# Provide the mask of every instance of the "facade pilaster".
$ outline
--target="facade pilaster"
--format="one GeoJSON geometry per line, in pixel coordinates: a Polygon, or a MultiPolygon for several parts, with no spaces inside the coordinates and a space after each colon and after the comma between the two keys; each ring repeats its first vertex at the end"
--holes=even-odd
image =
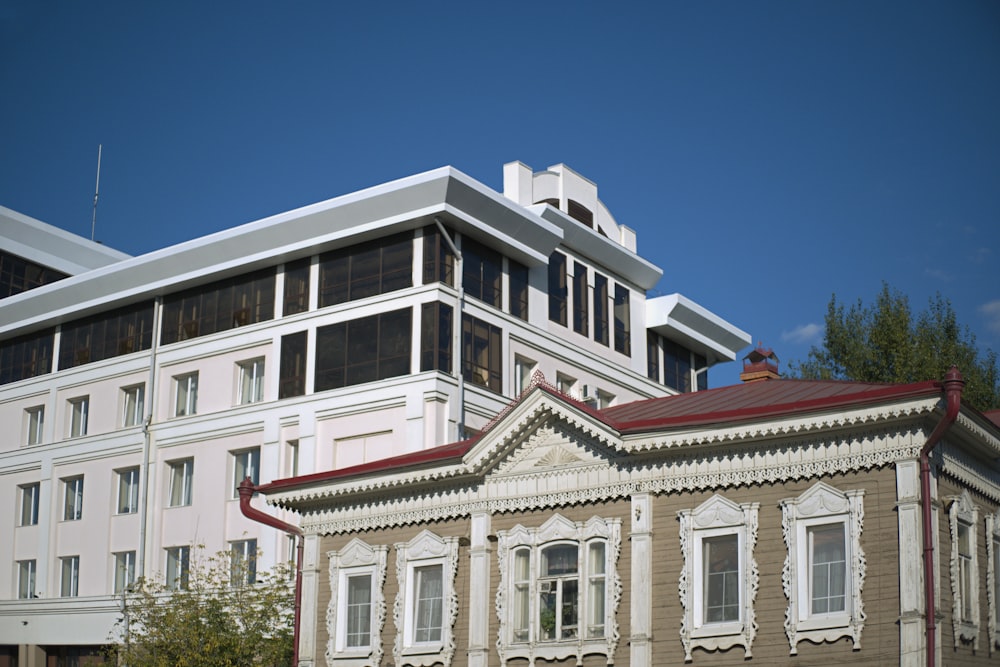
{"type": "Polygon", "coordinates": [[[489,632],[489,615],[492,608],[490,601],[490,590],[491,550],[489,546],[489,536],[491,528],[491,515],[487,512],[481,511],[472,513],[471,525],[469,606],[468,613],[469,632],[468,663],[469,667],[484,667],[488,666],[490,641],[489,632]]]}
{"type": "Polygon", "coordinates": [[[630,535],[632,556],[631,560],[630,593],[631,604],[630,611],[630,663],[632,667],[652,667],[652,564],[653,560],[652,537],[652,496],[646,493],[632,495],[631,506],[631,528],[630,535]]]}

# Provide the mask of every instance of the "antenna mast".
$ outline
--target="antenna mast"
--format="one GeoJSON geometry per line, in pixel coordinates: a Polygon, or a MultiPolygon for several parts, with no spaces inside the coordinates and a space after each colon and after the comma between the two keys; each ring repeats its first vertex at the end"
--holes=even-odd
{"type": "Polygon", "coordinates": [[[97,165],[97,177],[95,187],[95,193],[93,202],[92,225],[91,241],[95,241],[96,216],[99,192],[100,168],[101,162],[102,144],[99,144],[98,160],[97,165]]]}

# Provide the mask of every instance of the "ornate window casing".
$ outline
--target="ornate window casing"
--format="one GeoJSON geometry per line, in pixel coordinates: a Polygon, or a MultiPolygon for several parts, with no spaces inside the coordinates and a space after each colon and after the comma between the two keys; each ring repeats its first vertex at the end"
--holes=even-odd
{"type": "Polygon", "coordinates": [[[759,503],[736,504],[719,495],[715,495],[695,509],[679,511],[681,548],[684,559],[679,585],[680,598],[683,608],[681,636],[685,651],[685,661],[692,661],[692,648],[699,647],[708,650],[722,650],[741,644],[745,650],[745,658],[752,658],[751,646],[758,627],[755,619],[754,604],[759,584],[758,568],[754,553],[758,530],[759,503]]]}
{"type": "Polygon", "coordinates": [[[621,544],[621,520],[593,517],[586,522],[574,522],[556,514],[538,528],[527,528],[522,525],[498,533],[498,559],[500,578],[496,600],[496,611],[500,625],[497,646],[502,665],[514,658],[526,659],[531,667],[539,660],[552,661],[574,657],[580,665],[584,655],[597,654],[612,658],[620,638],[616,616],[622,593],[622,586],[617,567],[621,544]]]}
{"type": "Polygon", "coordinates": [[[986,531],[987,563],[988,634],[989,640],[989,652],[993,653],[1000,645],[1000,628],[998,628],[998,602],[1000,602],[1000,510],[995,513],[987,515],[985,519],[986,531]]]}
{"type": "Polygon", "coordinates": [[[860,638],[865,619],[861,594],[866,573],[866,558],[859,542],[863,526],[863,490],[840,491],[820,481],[797,498],[781,501],[783,534],[787,549],[782,575],[783,588],[789,603],[786,611],[785,630],[790,643],[790,654],[795,655],[799,641],[830,642],[846,636],[852,638],[855,650],[860,649],[860,638]]]}
{"type": "Polygon", "coordinates": [[[967,490],[963,490],[962,494],[953,500],[948,510],[951,541],[950,574],[953,601],[952,620],[954,631],[954,644],[956,648],[964,641],[972,643],[974,648],[978,650],[980,622],[978,589],[979,584],[977,551],[978,545],[977,533],[978,511],[967,490]]]}
{"type": "Polygon", "coordinates": [[[371,546],[358,539],[354,539],[341,550],[328,552],[331,595],[326,618],[329,641],[326,648],[326,661],[329,666],[379,665],[383,656],[381,636],[386,616],[386,606],[383,590],[386,574],[388,546],[371,546]]]}
{"type": "Polygon", "coordinates": [[[425,529],[410,542],[396,544],[396,573],[399,589],[393,606],[393,619],[397,632],[394,647],[394,664],[400,667],[408,665],[419,667],[441,663],[446,667],[450,667],[455,651],[454,627],[458,614],[458,596],[454,584],[458,567],[459,537],[440,537],[425,529]]]}

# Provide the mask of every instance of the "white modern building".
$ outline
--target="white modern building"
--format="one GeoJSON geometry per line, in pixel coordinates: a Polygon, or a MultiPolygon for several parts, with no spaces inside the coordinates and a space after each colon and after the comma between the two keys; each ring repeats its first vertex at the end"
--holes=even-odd
{"type": "Polygon", "coordinates": [[[334,470],[451,443],[477,433],[526,388],[537,370],[563,393],[601,408],[641,399],[705,389],[710,366],[731,360],[750,342],[750,336],[681,294],[646,298],[663,273],[639,255],[636,232],[617,223],[599,198],[595,184],[561,164],[537,173],[518,161],[504,166],[504,193],[499,193],[452,168],[441,168],[267,218],[137,257],[129,257],[0,207],[0,477],[0,565],[0,667],[83,664],[106,641],[119,614],[119,592],[140,575],[180,579],[194,544],[243,556],[260,549],[259,568],[289,558],[288,537],[241,516],[234,487],[246,475],[259,482],[334,470]]]}

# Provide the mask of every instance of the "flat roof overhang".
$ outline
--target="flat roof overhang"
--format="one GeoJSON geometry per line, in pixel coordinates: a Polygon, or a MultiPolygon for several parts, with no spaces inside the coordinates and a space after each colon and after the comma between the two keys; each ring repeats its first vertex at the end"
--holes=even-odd
{"type": "Polygon", "coordinates": [[[723,361],[734,361],[738,353],[752,342],[751,336],[679,293],[647,299],[646,306],[646,328],[664,337],[679,343],[692,350],[706,357],[709,365],[723,361]]]}
{"type": "Polygon", "coordinates": [[[560,228],[451,167],[443,167],[258,220],[80,274],[0,301],[0,336],[17,335],[223,278],[389,234],[432,224],[435,217],[463,234],[479,238],[530,267],[547,263],[549,254],[563,240],[560,228]]]}

